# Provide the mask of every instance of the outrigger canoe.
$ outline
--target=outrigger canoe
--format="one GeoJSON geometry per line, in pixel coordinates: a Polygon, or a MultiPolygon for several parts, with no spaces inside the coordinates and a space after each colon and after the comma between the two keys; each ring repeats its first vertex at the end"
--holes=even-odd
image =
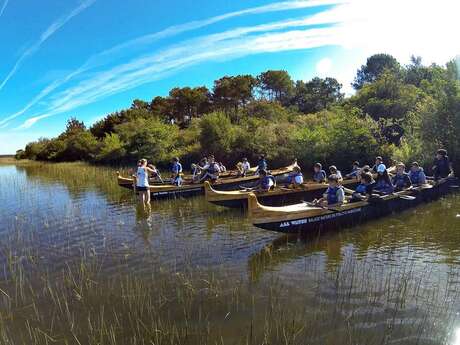
{"type": "MultiPolygon", "coordinates": [[[[203,194],[204,192],[204,183],[193,183],[189,181],[185,181],[181,186],[177,186],[170,184],[159,184],[150,186],[150,191],[153,198],[163,198],[179,196],[189,196],[203,194]]],[[[248,187],[253,187],[259,178],[258,174],[242,177],[224,177],[212,183],[213,188],[220,190],[229,190],[237,188],[241,186],[248,187]]],[[[133,190],[135,189],[135,179],[131,177],[122,177],[117,171],[117,180],[119,186],[133,190]]],[[[278,169],[271,170],[271,174],[277,179],[281,179],[292,170],[295,165],[294,164],[289,166],[278,169]]]]}
{"type": "MultiPolygon", "coordinates": [[[[286,205],[298,202],[307,199],[311,200],[315,198],[320,198],[324,192],[328,185],[325,183],[318,183],[311,181],[309,181],[295,188],[275,187],[275,189],[267,192],[256,192],[257,199],[265,205],[276,206],[286,205]]],[[[217,190],[210,184],[205,181],[205,197],[208,202],[221,206],[233,208],[247,208],[248,204],[248,198],[251,191],[243,189],[227,191],[221,191],[217,190]]],[[[352,188],[357,184],[358,180],[354,178],[352,179],[346,179],[341,183],[345,187],[352,188]]]]}
{"type": "Polygon", "coordinates": [[[256,194],[250,193],[248,209],[251,221],[255,226],[263,229],[285,233],[307,233],[323,229],[344,227],[370,220],[415,206],[423,202],[431,201],[458,189],[458,178],[450,177],[433,184],[429,184],[388,195],[363,201],[351,202],[336,207],[324,208],[307,203],[301,203],[288,206],[278,207],[264,206],[259,203],[256,194]]]}

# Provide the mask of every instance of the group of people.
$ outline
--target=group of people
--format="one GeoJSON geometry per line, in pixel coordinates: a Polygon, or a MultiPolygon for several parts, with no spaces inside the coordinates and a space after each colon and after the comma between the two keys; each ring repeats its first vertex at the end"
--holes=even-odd
{"type": "MultiPolygon", "coordinates": [[[[416,162],[412,163],[407,173],[405,163],[399,163],[394,167],[387,169],[381,156],[377,156],[373,166],[366,165],[361,167],[358,161],[353,162],[351,170],[348,174],[344,175],[333,165],[328,168],[329,174],[323,169],[321,162],[313,165],[313,182],[330,184],[321,199],[314,201],[322,205],[334,205],[343,203],[345,199],[345,190],[342,185],[343,179],[357,179],[359,183],[352,195],[351,200],[362,200],[370,195],[377,194],[383,195],[406,189],[412,186],[419,186],[425,184],[428,178],[425,174],[423,168],[416,162]]],[[[265,156],[260,155],[256,168],[251,170],[251,166],[247,158],[243,158],[236,166],[236,177],[246,177],[250,172],[259,175],[259,180],[251,190],[262,192],[268,192],[276,186],[276,179],[270,174],[265,156]]],[[[219,179],[219,175],[227,171],[226,167],[221,163],[216,161],[213,155],[201,159],[199,163],[192,165],[192,183],[201,183],[207,180],[214,182],[219,179]]],[[[143,202],[150,202],[149,180],[164,182],[158,169],[152,165],[148,165],[146,159],[141,159],[138,163],[136,174],[136,187],[143,202]]],[[[452,170],[446,150],[438,149],[433,166],[433,180],[438,180],[452,174],[452,170]]],[[[177,186],[181,186],[183,182],[183,168],[178,157],[172,159],[170,171],[170,183],[177,186]]],[[[296,188],[304,185],[304,177],[300,168],[295,161],[292,171],[288,177],[286,188],[296,188]]]]}
{"type": "MultiPolygon", "coordinates": [[[[428,179],[436,181],[454,174],[447,155],[447,151],[443,149],[438,149],[432,168],[433,172],[433,177],[427,177],[422,167],[416,161],[411,164],[409,172],[406,172],[406,168],[405,164],[401,162],[396,164],[394,173],[389,171],[383,161],[382,157],[376,157],[375,163],[373,167],[368,166],[360,167],[358,162],[354,162],[352,170],[346,177],[349,178],[357,178],[359,182],[355,190],[351,191],[351,197],[350,201],[359,201],[373,195],[385,195],[426,184],[428,179]]],[[[331,173],[327,178],[329,186],[321,199],[315,200],[318,205],[341,205],[345,200],[345,188],[341,185],[342,177],[340,173],[334,165],[329,168],[331,173]]],[[[324,182],[325,178],[325,171],[321,169],[321,164],[317,163],[315,169],[314,179],[318,182],[324,182]]]]}

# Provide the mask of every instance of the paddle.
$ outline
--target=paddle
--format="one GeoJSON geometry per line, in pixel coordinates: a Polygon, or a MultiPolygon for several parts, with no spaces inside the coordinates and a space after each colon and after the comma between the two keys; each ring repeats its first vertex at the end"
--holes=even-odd
{"type": "Polygon", "coordinates": [[[415,200],[416,198],[417,197],[407,195],[403,195],[395,194],[396,195],[401,199],[408,200],[415,200]]]}
{"type": "Polygon", "coordinates": [[[340,212],[341,210],[333,208],[318,204],[319,203],[310,202],[302,200],[303,203],[309,206],[323,208],[321,209],[329,210],[335,212],[340,212]]]}

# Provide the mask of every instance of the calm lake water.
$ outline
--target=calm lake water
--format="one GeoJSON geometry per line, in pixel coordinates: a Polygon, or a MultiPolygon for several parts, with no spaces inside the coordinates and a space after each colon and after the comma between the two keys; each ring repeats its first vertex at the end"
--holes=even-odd
{"type": "MultiPolygon", "coordinates": [[[[253,227],[242,212],[213,206],[200,197],[186,199],[153,201],[151,213],[139,207],[132,193],[117,187],[114,170],[80,164],[49,164],[28,163],[17,165],[0,165],[0,344],[64,343],[151,344],[167,343],[208,344],[460,344],[460,192],[440,200],[394,216],[349,229],[320,234],[304,239],[290,238],[253,227]],[[142,281],[150,299],[155,300],[157,291],[166,297],[157,309],[146,310],[125,322],[118,322],[115,311],[125,303],[128,293],[122,290],[131,283],[127,279],[142,281]],[[75,276],[81,277],[91,266],[91,282],[71,282],[69,271],[76,270],[75,276]],[[145,321],[142,332],[130,326],[133,320],[149,320],[156,314],[155,330],[145,321]],[[97,317],[98,330],[107,329],[107,333],[93,331],[92,320],[103,311],[114,309],[103,317],[97,317]],[[85,291],[67,286],[92,286],[85,291]],[[95,296],[101,285],[108,292],[95,296]],[[60,297],[53,296],[51,285],[56,287],[60,297]],[[184,328],[194,330],[189,334],[180,333],[184,328]],[[145,339],[134,338],[134,334],[145,334],[145,339]],[[176,341],[167,339],[177,333],[176,341]]],[[[132,306],[124,306],[134,313],[132,306]]]]}

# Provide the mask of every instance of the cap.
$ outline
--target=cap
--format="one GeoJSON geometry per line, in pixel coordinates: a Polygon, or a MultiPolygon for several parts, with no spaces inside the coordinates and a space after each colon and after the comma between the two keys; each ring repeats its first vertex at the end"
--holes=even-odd
{"type": "Polygon", "coordinates": [[[384,164],[380,164],[379,166],[378,164],[377,171],[378,173],[382,173],[386,171],[386,166],[384,164]]]}

